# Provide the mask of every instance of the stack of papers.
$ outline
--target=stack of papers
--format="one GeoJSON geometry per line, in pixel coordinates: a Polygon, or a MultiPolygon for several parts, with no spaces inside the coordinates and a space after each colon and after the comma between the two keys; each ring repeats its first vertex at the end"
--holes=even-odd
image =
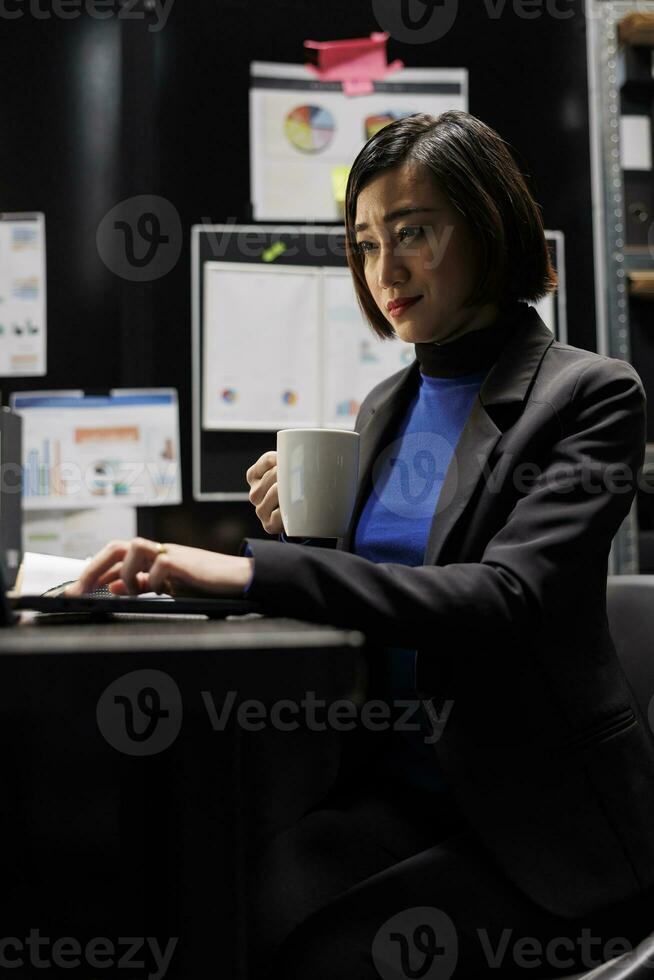
{"type": "Polygon", "coordinates": [[[25,552],[22,564],[16,580],[15,592],[20,595],[39,595],[68,581],[77,580],[90,559],[77,559],[30,552],[25,552]]]}

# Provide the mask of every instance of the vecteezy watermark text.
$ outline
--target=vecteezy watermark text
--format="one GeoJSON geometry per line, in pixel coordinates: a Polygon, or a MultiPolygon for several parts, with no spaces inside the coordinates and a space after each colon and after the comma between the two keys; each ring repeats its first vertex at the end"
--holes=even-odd
{"type": "MultiPolygon", "coordinates": [[[[208,689],[199,693],[211,728],[216,733],[234,727],[256,733],[268,727],[285,733],[303,729],[316,732],[332,731],[345,733],[361,727],[374,732],[390,730],[411,733],[428,745],[434,745],[441,737],[453,709],[453,700],[444,700],[436,706],[432,699],[416,698],[357,701],[345,698],[330,700],[316,697],[316,691],[308,690],[298,701],[288,698],[276,700],[268,704],[253,698],[238,700],[238,691],[228,690],[219,702],[208,689]]],[[[98,727],[108,744],[121,753],[137,756],[149,756],[165,750],[176,740],[181,730],[184,711],[181,693],[174,679],[163,670],[141,669],[120,676],[105,688],[98,700],[96,712],[98,727]]]]}
{"type": "Polygon", "coordinates": [[[96,462],[83,465],[65,460],[46,468],[37,469],[29,463],[25,466],[10,461],[0,465],[0,490],[4,494],[21,493],[32,500],[53,494],[62,499],[71,499],[78,496],[109,497],[155,497],[162,502],[176,494],[179,464],[175,459],[163,460],[129,460],[96,462]]]}
{"type": "MultiPolygon", "coordinates": [[[[38,506],[38,500],[54,496],[62,502],[104,498],[165,502],[175,500],[178,492],[179,464],[173,453],[172,459],[130,460],[96,460],[85,465],[64,459],[46,467],[33,460],[25,465],[10,460],[0,465],[0,491],[4,495],[22,494],[28,505],[38,506]]],[[[387,445],[375,462],[372,474],[373,490],[388,510],[408,520],[426,519],[433,512],[433,488],[438,480],[442,485],[439,500],[440,513],[456,501],[460,478],[459,461],[450,442],[438,432],[420,431],[403,436],[387,445]]],[[[575,500],[604,494],[619,496],[639,491],[648,495],[654,493],[654,480],[649,470],[642,466],[637,469],[622,461],[604,462],[583,454],[573,462],[561,461],[546,467],[506,452],[492,469],[485,457],[479,455],[480,477],[488,494],[499,495],[511,490],[521,497],[533,492],[575,500]]]]}
{"type": "Polygon", "coordinates": [[[632,950],[632,946],[625,937],[613,937],[605,939],[593,935],[590,928],[583,928],[577,937],[563,936],[554,937],[545,942],[536,937],[526,936],[515,938],[513,929],[505,927],[494,942],[486,929],[478,929],[477,934],[487,962],[491,968],[499,969],[508,957],[520,968],[531,969],[545,965],[554,968],[572,969],[579,961],[585,969],[592,969],[615,957],[632,950]]]}
{"type": "Polygon", "coordinates": [[[40,935],[39,928],[31,930],[26,938],[8,937],[0,938],[0,971],[12,970],[29,965],[36,969],[74,969],[84,965],[95,970],[117,969],[148,970],[144,975],[149,980],[161,980],[166,975],[179,938],[170,937],[163,948],[156,937],[119,937],[116,941],[106,937],[94,937],[83,943],[74,937],[67,936],[54,939],[40,935]]]}
{"type": "MultiPolygon", "coordinates": [[[[546,938],[519,934],[509,926],[492,932],[485,928],[476,928],[476,950],[473,935],[466,930],[466,949],[468,970],[477,974],[479,968],[471,969],[472,959],[484,964],[500,976],[510,963],[512,977],[516,966],[528,976],[535,968],[546,968],[553,970],[591,970],[612,959],[627,954],[633,954],[643,966],[654,966],[651,956],[643,958],[643,952],[624,936],[594,935],[589,927],[581,928],[578,934],[552,935],[546,938]]],[[[397,980],[402,977],[420,977],[424,980],[447,980],[454,974],[460,959],[459,935],[454,920],[439,907],[418,906],[401,910],[387,919],[375,933],[371,950],[374,964],[382,980],[397,980]]]]}
{"type": "Polygon", "coordinates": [[[151,33],[159,32],[164,28],[171,12],[174,0],[146,0],[142,3],[137,0],[74,0],[0,0],[0,19],[13,20],[28,16],[36,20],[48,20],[52,19],[73,20],[84,14],[94,19],[105,20],[114,17],[124,20],[151,20],[147,28],[151,33]]]}
{"type": "MultiPolygon", "coordinates": [[[[345,259],[347,252],[345,235],[341,227],[327,228],[281,224],[259,228],[255,226],[238,226],[236,218],[231,217],[219,225],[214,225],[210,217],[203,217],[200,222],[204,238],[213,259],[223,258],[228,251],[245,260],[261,258],[269,262],[282,255],[287,260],[301,254],[317,260],[329,257],[345,259]],[[278,247],[271,250],[271,241],[278,247]]],[[[404,241],[401,246],[402,257],[421,256],[424,260],[424,267],[429,270],[436,268],[443,262],[455,227],[448,224],[440,227],[438,232],[427,224],[423,228],[426,245],[416,246],[404,241]]]]}
{"type": "MultiPolygon", "coordinates": [[[[307,691],[305,696],[298,701],[283,699],[274,702],[270,707],[256,699],[248,699],[239,703],[235,715],[236,724],[245,731],[256,732],[268,727],[287,732],[303,727],[313,732],[323,732],[329,729],[338,732],[352,731],[359,724],[370,731],[423,732],[422,738],[425,744],[433,744],[439,740],[453,706],[453,701],[446,699],[438,713],[431,699],[395,699],[391,701],[371,700],[360,704],[345,698],[328,702],[324,699],[316,698],[314,691],[307,691]],[[428,725],[421,725],[420,718],[422,710],[428,725]]],[[[202,691],[202,698],[214,731],[224,731],[233,715],[237,691],[228,691],[219,710],[210,691],[202,691]]]]}

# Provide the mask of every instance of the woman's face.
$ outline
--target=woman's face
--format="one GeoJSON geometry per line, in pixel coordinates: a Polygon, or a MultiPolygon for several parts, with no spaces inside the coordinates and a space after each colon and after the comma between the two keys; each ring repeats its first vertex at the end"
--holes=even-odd
{"type": "Polygon", "coordinates": [[[406,163],[398,167],[380,173],[358,194],[355,224],[356,240],[362,255],[366,283],[375,302],[399,338],[410,343],[452,340],[464,333],[488,325],[497,317],[498,309],[494,302],[472,307],[462,306],[475,284],[478,269],[477,246],[469,225],[442,190],[433,175],[420,164],[406,163]],[[387,305],[393,301],[410,297],[415,301],[394,312],[387,305]]]}

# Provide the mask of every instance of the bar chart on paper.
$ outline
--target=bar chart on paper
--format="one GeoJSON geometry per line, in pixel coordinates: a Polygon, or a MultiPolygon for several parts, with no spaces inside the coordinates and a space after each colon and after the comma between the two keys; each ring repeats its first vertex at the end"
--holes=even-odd
{"type": "Polygon", "coordinates": [[[59,475],[61,468],[61,445],[60,440],[43,439],[40,448],[31,448],[26,455],[24,474],[23,489],[24,497],[62,496],[62,488],[59,475]]]}
{"type": "Polygon", "coordinates": [[[24,463],[23,502],[26,511],[173,504],[181,501],[181,480],[179,454],[179,426],[177,394],[173,389],[114,390],[105,396],[85,396],[83,392],[23,392],[12,395],[12,407],[23,417],[23,457],[24,463]]]}

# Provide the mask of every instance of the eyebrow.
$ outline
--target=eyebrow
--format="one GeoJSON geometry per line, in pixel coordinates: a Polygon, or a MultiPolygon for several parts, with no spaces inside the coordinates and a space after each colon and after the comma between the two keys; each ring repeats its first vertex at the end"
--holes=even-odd
{"type": "MultiPolygon", "coordinates": [[[[383,216],[383,222],[388,223],[406,215],[416,213],[433,212],[443,210],[440,208],[416,206],[412,207],[398,209],[383,216]]],[[[366,230],[369,226],[367,223],[359,223],[354,226],[354,232],[366,230]]]]}

